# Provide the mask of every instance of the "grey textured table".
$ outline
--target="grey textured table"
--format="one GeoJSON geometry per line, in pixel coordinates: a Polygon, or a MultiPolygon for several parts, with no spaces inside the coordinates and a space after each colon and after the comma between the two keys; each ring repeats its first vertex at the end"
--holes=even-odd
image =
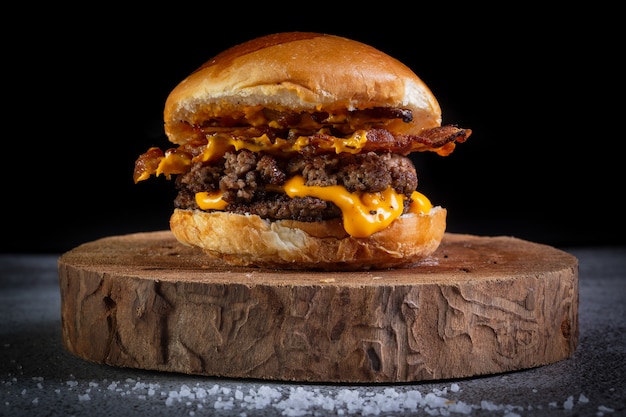
{"type": "Polygon", "coordinates": [[[276,416],[369,415],[392,416],[400,415],[499,416],[626,416],[626,247],[563,248],[579,259],[580,304],[579,309],[580,338],[578,348],[572,358],[539,368],[474,378],[407,384],[373,385],[328,385],[214,378],[119,368],[85,362],[65,351],[61,339],[60,304],[57,269],[57,255],[0,254],[0,416],[166,416],[276,416]]]}

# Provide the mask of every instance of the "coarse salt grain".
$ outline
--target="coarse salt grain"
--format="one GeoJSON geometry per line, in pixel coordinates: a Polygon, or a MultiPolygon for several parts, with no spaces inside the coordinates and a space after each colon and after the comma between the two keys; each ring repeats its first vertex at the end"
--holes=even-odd
{"type": "Polygon", "coordinates": [[[230,410],[234,408],[234,403],[232,398],[225,400],[222,399],[222,397],[218,397],[218,398],[214,403],[214,408],[219,409],[230,410]]]}
{"type": "Polygon", "coordinates": [[[615,411],[613,408],[606,407],[606,406],[601,405],[596,409],[601,412],[609,412],[611,413],[615,411]]]}

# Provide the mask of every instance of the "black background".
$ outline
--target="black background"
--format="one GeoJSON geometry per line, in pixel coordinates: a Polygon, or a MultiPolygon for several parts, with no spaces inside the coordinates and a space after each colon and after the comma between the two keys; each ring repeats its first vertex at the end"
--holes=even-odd
{"type": "Polygon", "coordinates": [[[557,246],[624,244],[622,147],[624,110],[621,59],[624,52],[616,10],[547,10],[532,7],[482,10],[446,5],[426,10],[419,6],[382,5],[377,9],[340,8],[326,3],[293,5],[264,4],[253,10],[241,3],[200,10],[178,3],[148,12],[92,8],[90,12],[37,9],[37,15],[19,15],[8,38],[4,64],[3,213],[4,227],[2,252],[63,252],[85,242],[111,235],[167,229],[174,196],[174,184],[160,177],[135,185],[131,179],[135,158],[151,146],[168,147],[162,128],[162,109],[169,91],[196,67],[222,50],[256,36],[283,31],[315,31],[341,35],[370,44],[407,64],[427,83],[442,105],[443,122],[473,129],[473,136],[446,158],[429,153],[415,155],[421,190],[436,204],[448,208],[448,232],[484,235],[508,235],[557,246]]]}

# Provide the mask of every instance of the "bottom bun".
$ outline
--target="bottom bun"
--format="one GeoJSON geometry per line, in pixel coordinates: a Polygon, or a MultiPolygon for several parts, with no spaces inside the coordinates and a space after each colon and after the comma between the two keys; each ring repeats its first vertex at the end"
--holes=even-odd
{"type": "Polygon", "coordinates": [[[319,222],[303,222],[287,220],[267,221],[256,215],[244,215],[225,212],[175,209],[170,220],[170,227],[177,240],[186,245],[199,247],[209,256],[220,259],[231,265],[287,269],[339,270],[360,270],[405,267],[415,263],[434,252],[438,248],[446,229],[446,209],[435,206],[428,214],[406,214],[395,220],[389,227],[366,238],[355,238],[346,233],[339,219],[319,222]]]}

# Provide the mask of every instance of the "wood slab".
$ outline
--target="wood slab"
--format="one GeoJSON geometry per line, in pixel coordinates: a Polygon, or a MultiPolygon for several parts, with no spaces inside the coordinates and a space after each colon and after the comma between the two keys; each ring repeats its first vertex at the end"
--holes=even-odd
{"type": "Polygon", "coordinates": [[[423,381],[467,377],[525,369],[553,363],[572,356],[578,344],[578,260],[573,256],[555,248],[510,237],[484,237],[447,233],[436,254],[410,269],[357,272],[305,272],[232,267],[210,260],[198,250],[179,244],[168,230],[109,237],[84,244],[62,255],[58,260],[63,344],[69,352],[86,360],[107,365],[199,375],[291,381],[358,383],[423,381]]]}

